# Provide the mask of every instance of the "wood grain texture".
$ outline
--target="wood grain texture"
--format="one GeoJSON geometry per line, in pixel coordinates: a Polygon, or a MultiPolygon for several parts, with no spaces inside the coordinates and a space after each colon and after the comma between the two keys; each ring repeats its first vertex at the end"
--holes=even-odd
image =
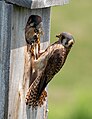
{"type": "Polygon", "coordinates": [[[11,47],[10,64],[10,71],[9,88],[9,98],[8,115],[8,119],[46,119],[47,117],[47,103],[44,104],[43,107],[39,108],[36,110],[32,110],[32,109],[27,107],[25,103],[25,98],[27,91],[28,87],[29,89],[30,70],[30,56],[27,52],[27,50],[25,38],[25,29],[26,23],[28,19],[29,16],[33,14],[36,14],[41,16],[43,21],[44,31],[45,34],[44,37],[41,37],[41,48],[43,51],[47,47],[49,43],[50,29],[50,8],[39,9],[33,10],[22,8],[23,7],[14,6],[13,9],[11,16],[12,20],[11,25],[11,47]]]}
{"type": "Polygon", "coordinates": [[[52,6],[61,5],[67,4],[69,1],[70,0],[5,0],[8,2],[21,6],[33,9],[38,8],[43,8],[52,6]]]}
{"type": "Polygon", "coordinates": [[[11,10],[12,6],[7,4],[3,1],[0,1],[0,119],[6,119],[8,114],[7,112],[8,108],[8,91],[9,87],[8,89],[9,85],[8,86],[9,82],[9,74],[10,58],[10,48],[11,36],[10,38],[11,32],[11,26],[10,28],[11,22],[11,10]]]}

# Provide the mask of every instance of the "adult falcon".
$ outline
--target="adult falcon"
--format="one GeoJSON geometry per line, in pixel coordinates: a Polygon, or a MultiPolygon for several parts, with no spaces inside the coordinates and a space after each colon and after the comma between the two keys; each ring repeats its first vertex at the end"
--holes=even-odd
{"type": "Polygon", "coordinates": [[[47,85],[55,75],[57,73],[58,73],[64,64],[68,54],[71,48],[74,43],[74,41],[73,37],[70,33],[65,32],[61,33],[62,34],[55,36],[58,37],[58,41],[57,41],[48,47],[34,63],[35,68],[40,70],[38,75],[31,84],[31,85],[28,90],[26,97],[26,104],[30,106],[32,106],[32,108],[36,108],[38,106],[42,106],[47,96],[47,91],[46,93],[45,88],[47,85]]]}

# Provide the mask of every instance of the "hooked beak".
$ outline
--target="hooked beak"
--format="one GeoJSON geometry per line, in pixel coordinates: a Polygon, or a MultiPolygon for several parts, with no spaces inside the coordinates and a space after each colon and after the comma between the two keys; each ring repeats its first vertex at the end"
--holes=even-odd
{"type": "Polygon", "coordinates": [[[60,38],[60,34],[55,36],[58,38],[60,38]]]}

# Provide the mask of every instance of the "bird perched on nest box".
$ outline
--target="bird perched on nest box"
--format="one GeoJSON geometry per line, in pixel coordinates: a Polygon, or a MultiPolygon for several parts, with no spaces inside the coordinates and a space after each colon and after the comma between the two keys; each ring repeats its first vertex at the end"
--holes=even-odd
{"type": "Polygon", "coordinates": [[[33,107],[34,108],[36,108],[38,106],[42,106],[47,96],[47,91],[46,93],[45,88],[47,85],[55,75],[57,73],[58,73],[64,64],[68,54],[71,48],[74,43],[74,40],[72,35],[66,32],[62,32],[64,33],[60,33],[62,34],[55,36],[58,37],[58,41],[57,41],[48,47],[41,55],[34,64],[36,69],[39,69],[39,73],[37,77],[34,80],[30,86],[27,93],[26,98],[26,104],[33,107]]]}
{"type": "Polygon", "coordinates": [[[37,59],[39,55],[40,51],[40,35],[43,34],[42,25],[42,20],[40,16],[36,15],[31,15],[28,20],[25,28],[25,37],[27,44],[27,50],[31,52],[31,57],[32,55],[33,59],[37,59]]]}

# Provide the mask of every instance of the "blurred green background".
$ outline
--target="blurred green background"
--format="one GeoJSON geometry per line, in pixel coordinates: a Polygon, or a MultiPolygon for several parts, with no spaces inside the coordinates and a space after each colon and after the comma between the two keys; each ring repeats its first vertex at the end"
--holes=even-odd
{"type": "Polygon", "coordinates": [[[51,18],[51,42],[55,41],[56,40],[55,36],[60,33],[64,31],[70,32],[74,36],[75,40],[75,44],[68,56],[68,57],[64,66],[60,72],[54,77],[53,81],[49,84],[49,89],[48,87],[49,92],[49,96],[48,101],[49,105],[48,106],[49,111],[48,116],[49,119],[92,119],[92,62],[91,64],[92,58],[92,0],[71,0],[69,4],[62,6],[60,6],[52,7],[51,18]]]}

